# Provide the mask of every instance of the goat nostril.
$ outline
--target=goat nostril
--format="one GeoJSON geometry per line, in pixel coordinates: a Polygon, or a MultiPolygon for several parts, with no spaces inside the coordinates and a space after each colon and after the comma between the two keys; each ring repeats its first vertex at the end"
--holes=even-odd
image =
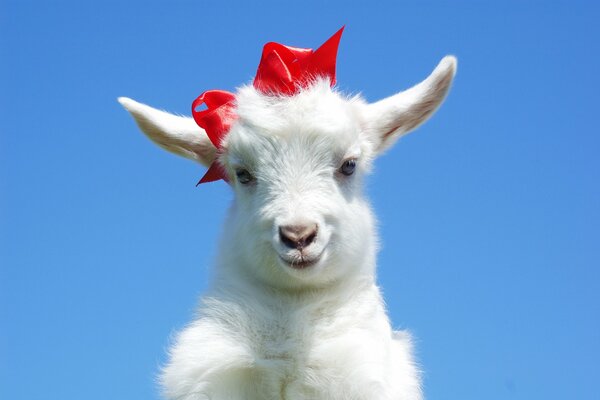
{"type": "Polygon", "coordinates": [[[316,229],[311,233],[304,239],[305,245],[309,245],[310,244],[315,240],[317,232],[316,229]]]}
{"type": "Polygon", "coordinates": [[[303,248],[308,246],[316,239],[317,231],[317,224],[307,226],[299,225],[288,225],[279,227],[279,234],[281,242],[289,248],[301,250],[303,248]]]}
{"type": "Polygon", "coordinates": [[[290,248],[296,248],[296,243],[294,240],[287,236],[283,229],[280,226],[279,230],[279,234],[281,242],[285,245],[290,248]]]}

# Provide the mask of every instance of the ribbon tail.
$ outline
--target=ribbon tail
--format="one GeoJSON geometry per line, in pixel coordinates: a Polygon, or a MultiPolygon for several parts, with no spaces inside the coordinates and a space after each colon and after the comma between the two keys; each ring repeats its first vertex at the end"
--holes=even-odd
{"type": "Polygon", "coordinates": [[[222,179],[227,182],[230,182],[223,168],[220,163],[216,159],[210,166],[204,175],[196,185],[197,186],[201,184],[216,181],[222,179]]]}
{"type": "Polygon", "coordinates": [[[313,75],[320,75],[329,77],[332,87],[336,82],[336,61],[339,44],[345,27],[344,25],[322,45],[316,50],[314,52],[308,61],[310,65],[307,65],[307,72],[313,75]]]}

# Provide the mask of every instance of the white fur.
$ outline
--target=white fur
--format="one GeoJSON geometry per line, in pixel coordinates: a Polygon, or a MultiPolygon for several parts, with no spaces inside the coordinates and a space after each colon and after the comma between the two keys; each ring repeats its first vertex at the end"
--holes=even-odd
{"type": "MultiPolygon", "coordinates": [[[[196,319],[177,336],[161,378],[166,397],[170,399],[226,399],[347,400],[370,399],[421,400],[419,372],[412,358],[410,338],[406,332],[393,332],[375,278],[376,237],[374,217],[362,192],[362,181],[375,156],[432,114],[446,96],[457,65],[453,57],[446,57],[427,80],[413,88],[371,105],[357,97],[348,99],[331,89],[327,81],[319,80],[292,97],[263,95],[250,86],[242,87],[236,94],[238,119],[226,138],[220,160],[228,172],[235,197],[227,218],[211,287],[203,297],[196,319]],[[279,235],[280,226],[314,224],[319,228],[315,240],[302,250],[286,247],[279,235]],[[340,167],[348,158],[357,159],[357,169],[351,177],[340,174],[340,167]],[[248,170],[256,180],[245,186],[236,180],[236,169],[248,170]],[[314,265],[301,269],[293,268],[281,259],[299,262],[305,259],[317,260],[314,265]]],[[[191,123],[189,118],[174,116],[123,98],[121,102],[133,115],[144,132],[166,149],[208,164],[214,160],[215,153],[202,130],[191,123]]]]}

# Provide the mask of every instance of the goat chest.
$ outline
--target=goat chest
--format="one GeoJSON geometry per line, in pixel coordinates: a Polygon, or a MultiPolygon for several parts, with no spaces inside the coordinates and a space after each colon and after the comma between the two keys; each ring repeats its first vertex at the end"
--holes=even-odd
{"type": "MultiPolygon", "coordinates": [[[[212,298],[205,300],[200,319],[182,332],[172,351],[172,362],[165,370],[163,382],[168,391],[170,383],[176,388],[173,394],[190,393],[205,393],[211,399],[338,399],[353,399],[392,398],[385,394],[389,389],[390,374],[394,374],[393,368],[394,346],[390,326],[379,298],[378,290],[373,286],[374,292],[358,293],[345,302],[333,296],[305,301],[294,299],[270,299],[266,301],[238,302],[232,299],[212,298]],[[186,382],[188,387],[182,390],[180,382],[186,382]]],[[[192,399],[205,397],[182,397],[192,399]]]]}

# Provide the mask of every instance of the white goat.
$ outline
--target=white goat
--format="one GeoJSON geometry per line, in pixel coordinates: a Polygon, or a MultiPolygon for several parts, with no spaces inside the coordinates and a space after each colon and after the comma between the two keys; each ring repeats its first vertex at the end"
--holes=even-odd
{"type": "MultiPolygon", "coordinates": [[[[170,359],[161,376],[165,394],[168,399],[257,399],[417,400],[422,398],[419,374],[412,357],[410,338],[407,333],[392,330],[376,280],[375,267],[377,240],[374,217],[362,191],[362,182],[375,157],[428,118],[444,100],[455,74],[456,59],[448,55],[426,80],[410,89],[375,103],[367,104],[358,97],[346,98],[332,89],[327,79],[317,79],[292,96],[275,96],[262,93],[249,84],[236,92],[236,120],[226,137],[218,157],[227,174],[235,198],[228,215],[215,267],[215,276],[209,291],[203,297],[197,319],[179,334],[170,352],[170,359]]],[[[120,102],[133,116],[144,133],[164,149],[207,165],[214,162],[217,152],[205,133],[192,119],[157,110],[127,98],[119,98],[120,102]]]]}

